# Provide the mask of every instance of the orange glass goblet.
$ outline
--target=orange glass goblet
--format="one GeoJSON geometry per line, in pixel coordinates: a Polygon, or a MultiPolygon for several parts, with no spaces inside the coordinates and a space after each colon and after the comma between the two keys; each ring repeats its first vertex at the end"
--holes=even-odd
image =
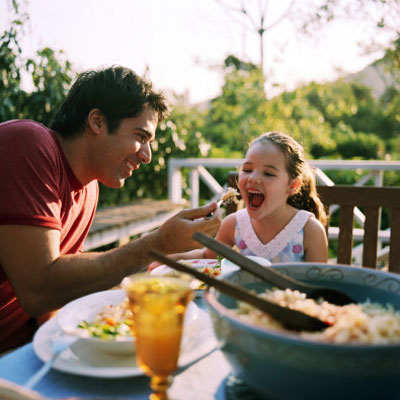
{"type": "Polygon", "coordinates": [[[175,277],[159,276],[155,277],[147,274],[137,274],[125,279],[122,284],[128,296],[133,318],[132,332],[136,338],[136,359],[138,364],[151,379],[150,385],[152,390],[150,400],[163,399],[168,399],[167,390],[172,381],[172,374],[176,370],[179,357],[185,311],[188,304],[193,297],[193,292],[187,281],[175,277]]]}

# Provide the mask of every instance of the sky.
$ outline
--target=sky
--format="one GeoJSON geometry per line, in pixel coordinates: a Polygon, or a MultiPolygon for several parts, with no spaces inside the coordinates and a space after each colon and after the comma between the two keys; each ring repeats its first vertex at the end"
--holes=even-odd
{"type": "MultiPolygon", "coordinates": [[[[25,7],[30,19],[22,44],[24,55],[32,57],[38,49],[47,46],[55,50],[62,50],[73,65],[75,71],[80,72],[84,70],[118,64],[131,68],[141,75],[148,69],[148,75],[156,88],[187,95],[191,103],[201,103],[220,94],[223,83],[223,62],[227,55],[232,54],[256,64],[260,61],[258,36],[251,30],[246,30],[230,13],[215,0],[30,0],[25,7]]],[[[264,47],[265,58],[264,71],[271,82],[276,82],[281,89],[293,89],[300,84],[312,81],[322,82],[334,80],[338,75],[357,72],[374,60],[362,55],[357,42],[363,35],[363,27],[353,23],[334,23],[316,40],[297,34],[288,20],[284,20],[266,33],[264,47]]],[[[290,0],[269,0],[267,25],[283,13],[290,0]]],[[[10,13],[7,9],[8,0],[0,0],[0,32],[9,26],[10,13]]],[[[267,89],[267,94],[274,94],[277,90],[267,89]]],[[[246,4],[254,4],[255,0],[247,0],[246,4]]],[[[239,2],[228,0],[233,4],[239,2]]]]}

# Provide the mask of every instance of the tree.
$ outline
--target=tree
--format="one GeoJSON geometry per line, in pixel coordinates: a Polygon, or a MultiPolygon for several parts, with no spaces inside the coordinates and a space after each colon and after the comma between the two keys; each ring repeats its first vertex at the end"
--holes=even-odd
{"type": "Polygon", "coordinates": [[[387,72],[392,73],[395,80],[400,84],[400,75],[399,71],[400,63],[400,0],[322,0],[317,2],[310,0],[295,12],[298,16],[298,21],[301,21],[301,31],[316,36],[314,32],[323,30],[330,24],[336,21],[352,21],[353,24],[362,24],[364,27],[364,39],[360,41],[360,45],[363,49],[365,54],[373,55],[375,59],[381,59],[383,55],[383,62],[387,72]]]}
{"type": "Polygon", "coordinates": [[[14,13],[10,28],[3,33],[0,38],[0,122],[17,118],[33,119],[44,124],[48,124],[53,114],[64,99],[72,80],[73,73],[70,62],[64,57],[62,51],[57,52],[48,48],[38,50],[33,58],[23,59],[21,55],[21,49],[19,43],[19,38],[23,26],[29,19],[26,13],[21,10],[18,3],[14,0],[11,5],[14,13]],[[22,87],[21,76],[25,73],[32,81],[34,90],[28,93],[22,87]]]}
{"type": "Polygon", "coordinates": [[[265,105],[267,101],[264,89],[265,78],[260,68],[250,63],[245,63],[233,56],[229,56],[225,61],[225,82],[223,86],[221,95],[213,100],[206,116],[205,129],[205,137],[212,142],[213,146],[224,148],[228,151],[246,151],[249,141],[263,132],[265,119],[265,105]]]}
{"type": "MultiPolygon", "coordinates": [[[[395,125],[397,120],[395,108],[389,112],[389,105],[384,108],[379,100],[374,99],[369,89],[361,85],[340,81],[332,83],[322,84],[313,83],[289,93],[285,93],[276,97],[268,102],[268,129],[282,130],[290,134],[302,143],[313,158],[339,157],[345,159],[350,159],[354,157],[370,159],[382,159],[386,153],[391,150],[388,139],[396,137],[396,130],[387,128],[395,125]]],[[[398,99],[394,95],[393,104],[398,99]]]]}
{"type": "MultiPolygon", "coordinates": [[[[0,121],[3,121],[14,118],[18,118],[22,116],[21,109],[21,105],[25,103],[25,93],[21,91],[20,87],[21,83],[21,76],[19,62],[21,51],[17,38],[19,29],[23,23],[23,19],[17,16],[12,22],[10,29],[2,34],[0,38],[0,121]]],[[[14,9],[17,14],[18,11],[18,7],[15,3],[14,9]]]]}
{"type": "Polygon", "coordinates": [[[268,5],[268,1],[266,0],[257,2],[257,10],[254,11],[254,9],[249,2],[241,1],[239,6],[232,5],[232,2],[221,0],[216,0],[235,20],[241,24],[244,29],[254,32],[259,36],[260,46],[259,44],[260,52],[260,61],[259,65],[262,71],[264,70],[264,34],[279,24],[284,18],[288,16],[290,10],[295,1],[296,0],[292,0],[283,13],[275,20],[267,25],[268,5]]]}
{"type": "Polygon", "coordinates": [[[26,63],[26,69],[30,74],[34,84],[35,90],[27,95],[27,100],[25,112],[46,125],[49,123],[53,115],[65,98],[72,81],[72,77],[70,73],[72,71],[71,64],[67,59],[61,64],[60,57],[64,52],[56,52],[49,48],[45,48],[36,52],[37,60],[29,59],[26,63]]]}

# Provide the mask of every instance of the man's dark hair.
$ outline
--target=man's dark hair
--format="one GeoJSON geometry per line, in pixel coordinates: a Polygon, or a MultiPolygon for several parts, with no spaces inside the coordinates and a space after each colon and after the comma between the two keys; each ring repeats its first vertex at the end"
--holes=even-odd
{"type": "Polygon", "coordinates": [[[130,69],[118,66],[114,66],[109,68],[97,70],[91,70],[81,73],[71,88],[65,100],[50,122],[50,128],[56,131],[61,135],[66,138],[83,133],[89,112],[97,107],[105,116],[110,134],[117,129],[122,119],[136,117],[140,115],[147,103],[157,112],[159,121],[163,120],[169,111],[164,94],[152,91],[152,84],[139,76],[130,69]]]}

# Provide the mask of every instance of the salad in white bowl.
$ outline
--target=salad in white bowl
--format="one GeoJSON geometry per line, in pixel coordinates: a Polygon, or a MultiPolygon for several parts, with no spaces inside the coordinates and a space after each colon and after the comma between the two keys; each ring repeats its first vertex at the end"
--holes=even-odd
{"type": "MultiPolygon", "coordinates": [[[[88,295],[73,301],[69,303],[61,309],[57,315],[57,321],[63,332],[69,335],[77,336],[95,349],[115,355],[126,355],[131,356],[135,349],[135,338],[132,336],[131,327],[133,323],[129,307],[129,303],[124,290],[119,289],[99,292],[88,295]]],[[[186,310],[185,319],[185,327],[190,325],[197,317],[197,307],[192,301],[186,310]]]]}

